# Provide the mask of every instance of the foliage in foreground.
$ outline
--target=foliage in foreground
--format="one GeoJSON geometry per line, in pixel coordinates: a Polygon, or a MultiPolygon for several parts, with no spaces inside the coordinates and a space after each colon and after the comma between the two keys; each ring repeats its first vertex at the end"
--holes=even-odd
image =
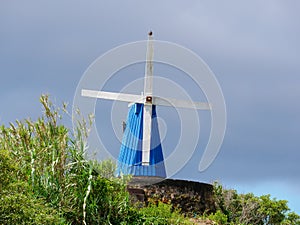
{"type": "MultiPolygon", "coordinates": [[[[127,177],[119,178],[114,177],[116,166],[112,161],[105,161],[100,163],[86,160],[85,155],[87,147],[86,139],[91,121],[87,122],[83,119],[78,122],[77,130],[72,134],[61,122],[61,114],[66,111],[65,106],[61,109],[54,107],[47,96],[42,96],[40,100],[44,109],[44,115],[36,121],[29,120],[12,122],[9,127],[0,126],[0,224],[146,224],[192,224],[191,220],[185,217],[171,205],[161,203],[151,204],[146,207],[132,205],[127,190],[127,177]]],[[[217,211],[210,215],[203,216],[219,224],[300,224],[300,217],[296,214],[289,211],[286,201],[271,199],[269,195],[257,197],[252,194],[240,195],[233,190],[225,190],[219,185],[214,186],[217,211]]]]}
{"type": "Polygon", "coordinates": [[[179,213],[171,212],[169,207],[160,205],[139,209],[131,204],[127,190],[126,177],[120,178],[114,177],[115,165],[111,160],[100,163],[86,160],[85,155],[87,147],[86,139],[88,134],[88,127],[92,124],[83,120],[78,122],[77,129],[73,135],[65,126],[61,125],[61,113],[66,111],[64,107],[60,110],[49,101],[48,96],[41,96],[40,100],[44,109],[44,115],[35,122],[28,119],[22,122],[11,123],[9,127],[0,126],[0,224],[138,224],[142,223],[151,224],[167,224],[171,221],[176,220],[176,216],[183,218],[179,213]],[[164,223],[154,221],[153,216],[150,212],[161,213],[159,217],[164,223]]]}
{"type": "Polygon", "coordinates": [[[25,182],[19,179],[23,175],[19,168],[18,163],[14,163],[7,150],[0,150],[0,192],[1,197],[0,202],[0,224],[64,224],[64,220],[59,214],[59,212],[47,204],[47,202],[42,198],[36,198],[33,193],[29,185],[25,182]]]}
{"type": "Polygon", "coordinates": [[[87,130],[89,125],[83,120],[79,122],[77,130],[73,136],[66,127],[60,124],[60,109],[54,107],[47,96],[42,96],[40,100],[44,108],[44,116],[35,122],[28,120],[22,122],[18,121],[7,128],[2,126],[0,130],[1,168],[1,176],[0,223],[11,224],[58,224],[62,223],[77,224],[119,224],[130,220],[129,196],[126,190],[126,182],[122,179],[110,177],[111,171],[105,178],[96,170],[103,165],[85,159],[87,130]]]}
{"type": "Polygon", "coordinates": [[[158,202],[158,204],[151,204],[147,207],[141,208],[139,211],[140,218],[140,223],[136,223],[138,224],[151,225],[158,225],[177,224],[191,224],[190,221],[181,214],[180,215],[180,211],[172,209],[172,205],[163,203],[162,202],[158,202]]]}
{"type": "Polygon", "coordinates": [[[293,212],[290,212],[286,200],[278,200],[275,198],[271,199],[270,195],[265,195],[258,197],[251,193],[245,194],[238,194],[236,190],[227,190],[217,183],[215,183],[214,187],[215,203],[217,207],[217,212],[208,216],[208,218],[218,222],[220,224],[225,224],[260,225],[271,224],[269,225],[277,224],[281,224],[300,225],[300,216],[293,212]]]}

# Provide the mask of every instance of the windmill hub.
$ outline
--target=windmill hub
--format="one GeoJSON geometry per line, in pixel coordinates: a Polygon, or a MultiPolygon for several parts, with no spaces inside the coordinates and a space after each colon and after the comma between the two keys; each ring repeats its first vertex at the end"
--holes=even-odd
{"type": "Polygon", "coordinates": [[[151,104],[152,104],[152,96],[146,96],[146,103],[151,104]]]}

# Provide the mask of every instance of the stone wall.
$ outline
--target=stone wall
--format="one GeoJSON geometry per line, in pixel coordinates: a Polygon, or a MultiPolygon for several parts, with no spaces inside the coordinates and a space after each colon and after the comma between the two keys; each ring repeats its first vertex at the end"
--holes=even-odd
{"type": "Polygon", "coordinates": [[[204,212],[210,213],[215,211],[215,207],[213,197],[213,186],[209,184],[190,181],[182,180],[175,180],[171,179],[161,180],[157,183],[154,183],[151,179],[150,183],[145,182],[145,178],[140,179],[136,178],[129,184],[128,189],[134,199],[140,201],[147,203],[152,202],[157,203],[155,202],[161,201],[167,203],[171,203],[175,208],[180,208],[182,213],[194,215],[193,214],[201,215],[204,212]]]}

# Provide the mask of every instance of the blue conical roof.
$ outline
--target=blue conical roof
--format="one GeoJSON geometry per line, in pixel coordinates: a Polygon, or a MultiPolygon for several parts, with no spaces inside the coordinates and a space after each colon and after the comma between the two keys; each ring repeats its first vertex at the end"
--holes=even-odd
{"type": "Polygon", "coordinates": [[[118,166],[117,171],[118,175],[125,174],[131,174],[135,176],[153,176],[166,177],[165,167],[158,126],[156,110],[156,106],[154,104],[152,107],[152,123],[151,142],[150,159],[149,166],[142,165],[142,153],[143,131],[143,104],[136,103],[130,107],[126,124],[126,127],[123,136],[118,162],[118,166]]]}

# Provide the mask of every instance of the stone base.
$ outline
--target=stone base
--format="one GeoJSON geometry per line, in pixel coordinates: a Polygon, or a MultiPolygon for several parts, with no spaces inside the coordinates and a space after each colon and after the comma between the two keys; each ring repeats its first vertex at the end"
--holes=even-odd
{"type": "Polygon", "coordinates": [[[134,200],[135,201],[139,201],[148,204],[148,202],[152,202],[156,203],[160,201],[166,203],[170,203],[175,207],[180,209],[182,213],[193,215],[195,214],[200,215],[205,212],[209,213],[215,211],[215,208],[213,196],[213,186],[210,184],[184,180],[165,179],[158,177],[133,177],[128,186],[128,190],[134,200]]]}

